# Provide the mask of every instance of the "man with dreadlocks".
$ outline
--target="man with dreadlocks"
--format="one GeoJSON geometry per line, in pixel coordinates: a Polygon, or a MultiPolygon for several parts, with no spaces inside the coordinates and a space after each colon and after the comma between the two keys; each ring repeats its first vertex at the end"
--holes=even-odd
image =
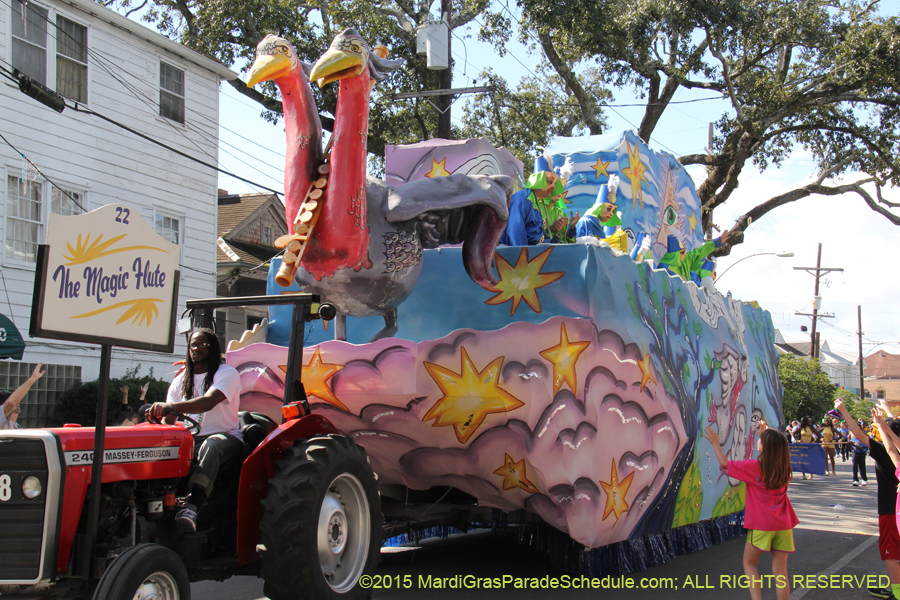
{"type": "Polygon", "coordinates": [[[189,482],[190,494],[184,508],[176,515],[176,525],[183,533],[195,533],[197,528],[197,513],[211,493],[220,465],[240,454],[243,445],[238,416],[241,387],[239,374],[236,369],[222,363],[221,347],[215,332],[210,329],[202,328],[191,333],[184,370],[176,376],[169,388],[166,403],[156,402],[149,409],[155,421],[165,417],[167,423],[174,423],[176,413],[188,415],[201,425],[195,440],[194,471],[189,482]]]}

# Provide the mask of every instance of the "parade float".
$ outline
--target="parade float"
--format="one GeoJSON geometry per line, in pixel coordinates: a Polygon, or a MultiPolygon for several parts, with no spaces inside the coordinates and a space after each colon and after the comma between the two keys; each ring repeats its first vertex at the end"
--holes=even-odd
{"type": "MultiPolygon", "coordinates": [[[[338,308],[337,327],[309,331],[302,357],[304,386],[311,408],[367,450],[387,505],[393,490],[456,489],[478,506],[494,508],[495,525],[506,511],[527,511],[563,535],[555,546],[569,570],[598,574],[635,571],[740,534],[746,489],[720,471],[702,431],[707,424],[717,430],[729,459],[742,460],[755,456],[755,423],[782,424],[781,395],[772,322],[766,311],[655,267],[675,239],[686,250],[702,245],[701,206],[692,179],[674,157],[654,150],[632,133],[552,140],[539,167],[563,174],[565,212],[586,214],[617,177],[616,208],[620,223],[616,243],[581,238],[575,243],[497,246],[509,215],[508,196],[524,184],[521,162],[484,140],[434,140],[386,149],[386,181],[365,177],[368,93],[384,73],[399,66],[348,29],[314,67],[301,64],[286,40],[270,36],[261,42],[248,84],[271,79],[281,88],[288,141],[285,176],[288,235],[277,241],[285,255],[270,266],[269,295],[301,290],[319,295],[338,308]],[[308,81],[340,84],[333,142],[325,149],[308,81]],[[644,253],[630,252],[640,239],[644,253]]],[[[291,308],[272,306],[267,328],[230,347],[226,360],[242,373],[242,408],[281,416],[291,308]]]]}

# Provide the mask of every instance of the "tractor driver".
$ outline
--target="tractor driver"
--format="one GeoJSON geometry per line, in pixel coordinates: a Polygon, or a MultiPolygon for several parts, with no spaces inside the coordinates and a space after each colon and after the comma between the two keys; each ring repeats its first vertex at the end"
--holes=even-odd
{"type": "Polygon", "coordinates": [[[195,533],[197,528],[197,513],[209,496],[221,464],[235,457],[242,451],[243,443],[238,417],[241,387],[239,373],[233,367],[223,364],[219,340],[212,329],[203,328],[192,331],[185,363],[185,369],[176,376],[168,389],[167,401],[154,403],[149,409],[152,417],[157,421],[165,417],[167,423],[174,423],[177,412],[189,416],[200,424],[200,429],[195,439],[194,468],[189,484],[189,496],[184,508],[176,515],[176,525],[183,533],[195,533]]]}

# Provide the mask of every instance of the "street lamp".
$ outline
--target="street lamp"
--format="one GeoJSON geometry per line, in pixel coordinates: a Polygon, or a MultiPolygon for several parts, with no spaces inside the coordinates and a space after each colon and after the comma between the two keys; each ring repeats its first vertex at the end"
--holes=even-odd
{"type": "Polygon", "coordinates": [[[717,276],[716,281],[717,283],[722,278],[727,271],[744,260],[757,256],[766,255],[773,255],[778,257],[787,258],[795,256],[793,252],[768,252],[764,253],[760,253],[752,254],[742,258],[734,263],[730,265],[721,274],[717,276]]]}

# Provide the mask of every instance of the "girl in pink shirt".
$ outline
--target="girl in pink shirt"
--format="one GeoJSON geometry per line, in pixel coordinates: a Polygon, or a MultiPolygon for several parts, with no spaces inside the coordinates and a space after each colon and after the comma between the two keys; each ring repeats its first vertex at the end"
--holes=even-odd
{"type": "Polygon", "coordinates": [[[728,461],[719,442],[719,435],[711,428],[707,427],[704,436],[712,445],[721,468],[727,470],[728,476],[746,483],[746,501],[744,527],[749,530],[743,557],[743,567],[752,600],[761,600],[762,579],[758,571],[758,562],[763,552],[772,552],[772,571],[775,578],[776,597],[780,600],[788,600],[790,593],[788,582],[787,557],[794,549],[792,529],[799,523],[787,495],[787,487],[792,475],[789,446],[786,437],[780,432],[768,429],[765,422],[761,420],[757,448],[759,455],[756,460],[728,461]]]}

